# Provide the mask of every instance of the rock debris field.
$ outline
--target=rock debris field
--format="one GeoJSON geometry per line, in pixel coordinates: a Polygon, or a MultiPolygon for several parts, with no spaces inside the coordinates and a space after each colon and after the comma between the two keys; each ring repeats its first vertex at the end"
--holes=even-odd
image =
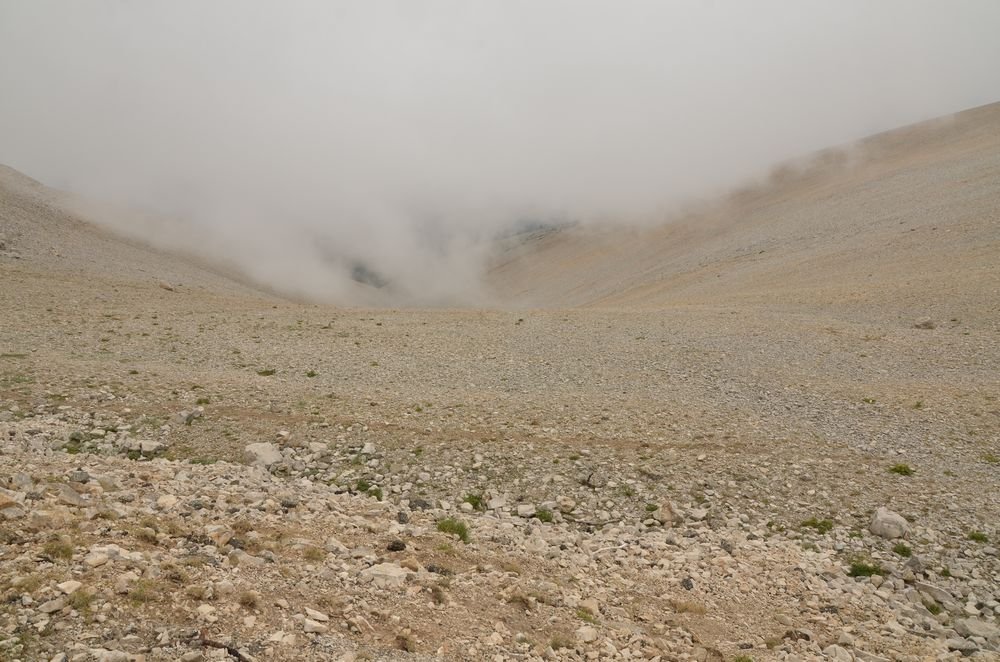
{"type": "MultiPolygon", "coordinates": [[[[939,213],[918,258],[866,289],[839,282],[836,260],[816,258],[803,291],[792,276],[769,297],[728,287],[693,291],[650,307],[594,305],[468,310],[357,309],[292,302],[221,275],[191,261],[107,234],[71,214],[57,194],[12,171],[3,171],[0,194],[0,661],[314,660],[830,660],[845,661],[1000,660],[1000,246],[997,191],[963,192],[954,214],[939,213]]],[[[966,154],[952,151],[897,168],[958,168],[966,154]]],[[[793,272],[797,253],[770,249],[773,273],[793,272]]],[[[967,171],[998,174],[1000,149],[992,149],[967,171]]],[[[880,261],[861,253],[849,273],[877,273],[880,261]]],[[[798,182],[780,200],[811,199],[815,184],[798,182]]],[[[705,254],[706,284],[729,258],[705,254]]],[[[836,179],[828,195],[848,195],[855,184],[836,179]]]]}

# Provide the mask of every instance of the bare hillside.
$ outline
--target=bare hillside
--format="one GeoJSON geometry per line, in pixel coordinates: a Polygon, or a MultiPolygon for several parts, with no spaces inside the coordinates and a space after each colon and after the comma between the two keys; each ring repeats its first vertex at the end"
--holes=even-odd
{"type": "Polygon", "coordinates": [[[699,213],[650,229],[574,228],[552,231],[503,254],[488,279],[500,300],[542,307],[596,306],[653,308],[673,305],[747,303],[766,305],[820,307],[860,316],[932,314],[988,323],[999,318],[1000,280],[1000,104],[995,104],[877,136],[856,146],[821,154],[798,167],[788,166],[775,171],[771,181],[733,195],[699,213]],[[985,294],[992,294],[992,304],[984,305],[985,294]]]}

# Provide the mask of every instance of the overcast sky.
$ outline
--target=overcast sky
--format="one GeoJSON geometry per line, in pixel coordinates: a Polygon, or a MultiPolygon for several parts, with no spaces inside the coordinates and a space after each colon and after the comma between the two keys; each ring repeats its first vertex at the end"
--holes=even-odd
{"type": "Polygon", "coordinates": [[[287,2],[176,0],[0,0],[0,161],[54,186],[197,223],[205,250],[224,251],[260,277],[316,295],[338,291],[323,272],[329,257],[364,260],[392,278],[445,293],[458,274],[472,278],[478,264],[466,247],[480,234],[522,218],[635,220],[658,216],[690,200],[726,191],[785,159],[912,122],[1000,100],[1000,3],[996,0],[775,0],[607,1],[566,0],[287,2]]]}

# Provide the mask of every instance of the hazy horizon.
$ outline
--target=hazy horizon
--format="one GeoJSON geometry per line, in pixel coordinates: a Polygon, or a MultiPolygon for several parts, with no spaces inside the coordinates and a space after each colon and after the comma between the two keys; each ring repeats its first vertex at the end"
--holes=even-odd
{"type": "Polygon", "coordinates": [[[359,263],[378,272],[413,300],[447,300],[474,292],[483,261],[484,238],[522,220],[649,221],[762,176],[776,163],[892,128],[1000,100],[1000,4],[991,1],[933,2],[547,2],[294,2],[26,2],[0,1],[0,161],[57,188],[183,221],[194,252],[223,258],[280,289],[331,301],[348,296],[351,272],[359,263]]]}

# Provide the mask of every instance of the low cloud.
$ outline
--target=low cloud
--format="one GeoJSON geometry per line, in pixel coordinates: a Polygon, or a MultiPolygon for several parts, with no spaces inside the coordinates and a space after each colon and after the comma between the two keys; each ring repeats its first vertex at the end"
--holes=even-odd
{"type": "Polygon", "coordinates": [[[723,2],[450,1],[262,2],[0,0],[0,160],[52,186],[179,221],[166,231],[132,218],[128,230],[232,264],[278,289],[321,300],[474,304],[491,237],[518,225],[553,222],[648,222],[761,175],[777,162],[894,127],[1000,99],[999,5],[991,0],[950,2],[723,2]]]}

